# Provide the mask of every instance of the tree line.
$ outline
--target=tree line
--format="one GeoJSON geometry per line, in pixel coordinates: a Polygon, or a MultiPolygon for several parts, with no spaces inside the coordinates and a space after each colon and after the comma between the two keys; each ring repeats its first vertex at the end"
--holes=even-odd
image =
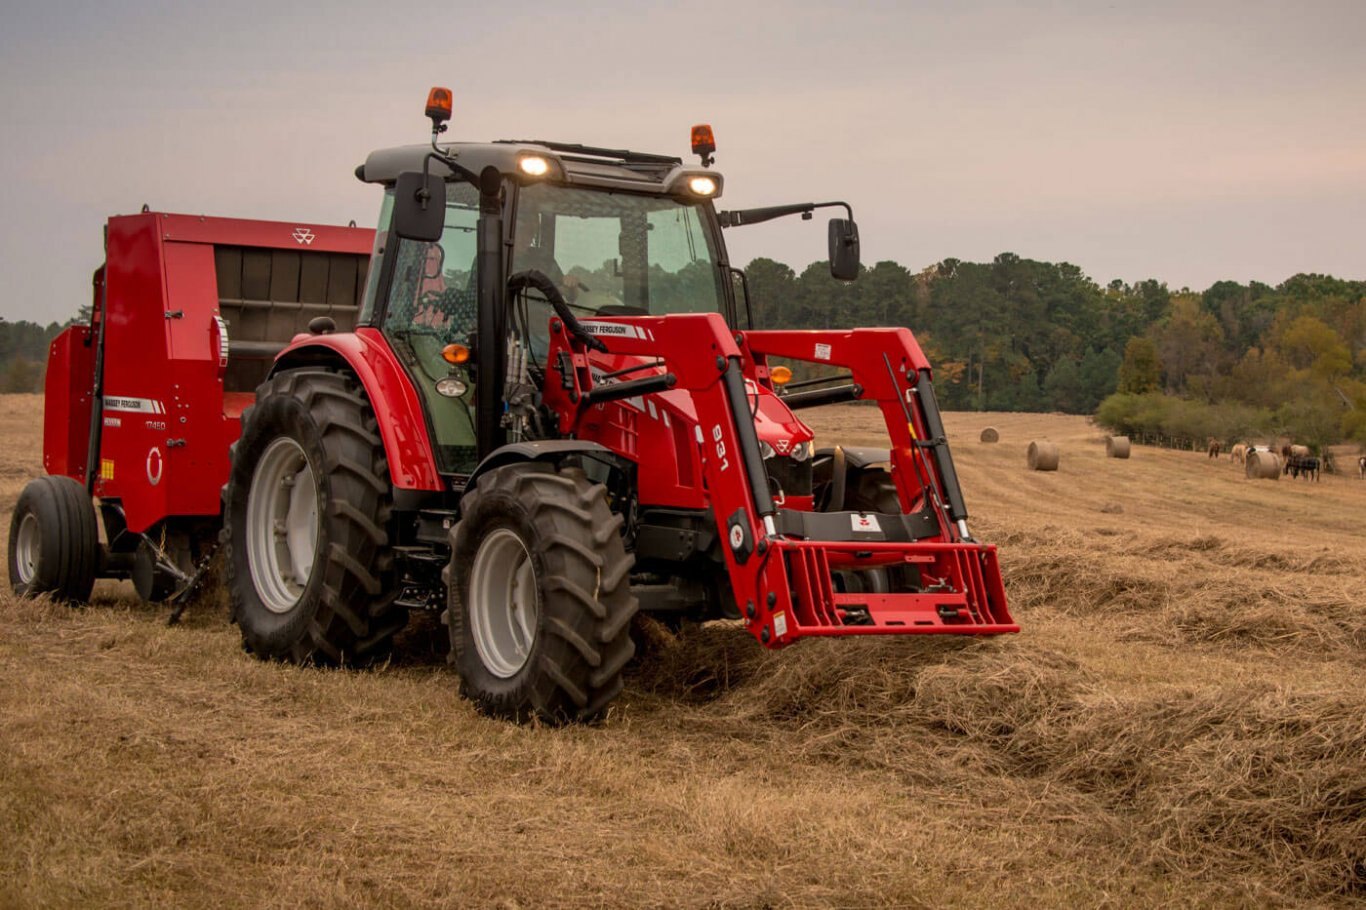
{"type": "Polygon", "coordinates": [[[935,367],[937,391],[944,408],[960,410],[1055,411],[1092,415],[1119,432],[1152,432],[1225,439],[1284,434],[1318,447],[1349,438],[1366,445],[1366,282],[1299,274],[1276,286],[1220,281],[1204,291],[1172,290],[1156,279],[1100,285],[1072,264],[1035,261],[1004,252],[987,264],[948,259],[915,273],[893,261],[877,262],[851,284],[832,279],[825,262],[814,262],[799,274],[772,259],[754,259],[746,270],[756,328],[830,328],[881,325],[910,326],[935,367]]]}
{"type": "Polygon", "coordinates": [[[69,323],[52,322],[46,326],[23,320],[13,322],[0,318],[0,393],[30,393],[42,391],[46,366],[48,346],[53,338],[69,323]]]}
{"type": "MultiPolygon", "coordinates": [[[[1125,433],[1163,433],[1200,439],[1287,435],[1318,447],[1349,438],[1366,446],[1366,282],[1301,273],[1278,285],[1221,281],[1202,291],[1172,290],[1156,279],[1100,285],[1072,264],[1037,261],[1005,252],[982,264],[950,258],[916,272],[888,259],[864,268],[855,283],[833,280],[824,261],[813,262],[800,273],[772,259],[756,258],[746,268],[752,317],[757,328],[849,328],[859,326],[908,326],[934,364],[940,403],[953,410],[1056,411],[1096,415],[1103,425],[1125,433]]],[[[0,392],[41,392],[48,343],[68,323],[88,320],[88,307],[72,321],[46,325],[0,320],[0,392]]]]}

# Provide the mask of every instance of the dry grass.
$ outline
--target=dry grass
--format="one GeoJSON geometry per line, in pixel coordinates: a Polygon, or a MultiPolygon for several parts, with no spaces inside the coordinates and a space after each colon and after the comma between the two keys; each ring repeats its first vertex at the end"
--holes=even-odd
{"type": "MultiPolygon", "coordinates": [[[[1225,461],[1136,447],[1130,461],[1107,460],[1098,433],[1076,417],[948,414],[976,532],[999,543],[1022,635],[988,642],[939,639],[815,642],[771,654],[723,623],[675,639],[656,628],[616,710],[595,728],[518,728],[480,718],[458,696],[431,622],[418,624],[393,664],[372,672],[315,671],[259,663],[244,656],[220,606],[197,607],[182,627],[166,628],[163,611],[138,605],[125,585],[105,584],[86,610],[0,600],[0,906],[676,906],[680,907],[1347,904],[1366,896],[1366,615],[1359,593],[1366,578],[1366,484],[1328,477],[1319,485],[1247,481],[1225,461]],[[1063,447],[1058,474],[1027,472],[1022,440],[1046,436],[1063,447]],[[1007,442],[982,446],[976,434],[990,422],[1007,442]]],[[[38,465],[37,399],[0,398],[0,494],[7,509],[38,465]]],[[[851,441],[873,442],[875,412],[853,407],[822,414],[817,429],[840,427],[851,441]]]]}

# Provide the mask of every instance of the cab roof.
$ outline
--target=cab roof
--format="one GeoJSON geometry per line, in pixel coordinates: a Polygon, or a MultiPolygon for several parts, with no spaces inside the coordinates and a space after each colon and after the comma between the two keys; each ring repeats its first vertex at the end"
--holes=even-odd
{"type": "MultiPolygon", "coordinates": [[[[521,176],[519,160],[529,154],[542,156],[559,164],[566,184],[662,193],[676,183],[681,172],[704,172],[720,178],[715,172],[684,167],[681,159],[676,157],[542,140],[500,140],[487,143],[458,142],[438,145],[443,152],[454,157],[466,169],[478,173],[491,165],[506,176],[521,176]]],[[[375,150],[355,172],[363,182],[392,185],[403,171],[423,171],[424,162],[431,151],[431,145],[412,145],[375,150]]],[[[434,158],[429,165],[432,173],[450,175],[451,170],[434,158]]]]}

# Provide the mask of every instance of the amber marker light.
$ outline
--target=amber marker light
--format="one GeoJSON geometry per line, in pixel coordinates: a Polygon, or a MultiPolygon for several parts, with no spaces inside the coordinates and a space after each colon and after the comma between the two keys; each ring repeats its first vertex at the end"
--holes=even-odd
{"type": "Polygon", "coordinates": [[[440,87],[432,87],[429,92],[425,111],[426,115],[433,120],[434,124],[443,122],[450,119],[452,115],[452,94],[450,88],[440,87]]]}
{"type": "Polygon", "coordinates": [[[786,384],[791,380],[793,375],[791,369],[785,366],[775,366],[770,371],[770,379],[776,385],[781,386],[786,384]]]}
{"type": "Polygon", "coordinates": [[[445,361],[454,365],[460,365],[468,362],[470,358],[470,351],[466,346],[457,343],[453,343],[445,346],[442,350],[442,356],[445,361]]]}

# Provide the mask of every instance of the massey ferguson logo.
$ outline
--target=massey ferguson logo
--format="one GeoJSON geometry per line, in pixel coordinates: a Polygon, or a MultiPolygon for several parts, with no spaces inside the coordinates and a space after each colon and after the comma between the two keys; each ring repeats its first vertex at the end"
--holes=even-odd
{"type": "Polygon", "coordinates": [[[310,245],[315,238],[315,234],[310,229],[303,227],[297,227],[292,234],[293,238],[301,245],[310,245]]]}
{"type": "Polygon", "coordinates": [[[790,446],[790,440],[781,439],[775,441],[774,445],[777,451],[781,454],[787,454],[790,446]]]}

